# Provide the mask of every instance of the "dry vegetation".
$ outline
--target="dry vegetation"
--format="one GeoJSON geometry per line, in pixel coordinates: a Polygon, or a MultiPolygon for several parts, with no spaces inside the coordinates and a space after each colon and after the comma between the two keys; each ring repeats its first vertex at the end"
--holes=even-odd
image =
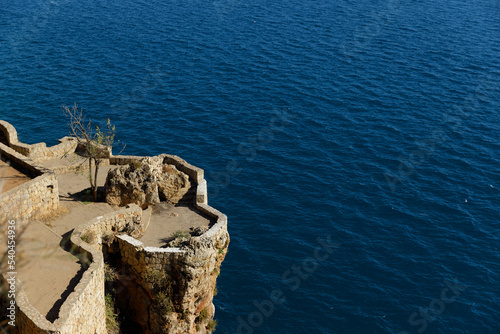
{"type": "Polygon", "coordinates": [[[69,213],[68,209],[62,206],[60,206],[56,209],[49,213],[39,217],[38,219],[42,222],[49,227],[52,227],[52,223],[57,220],[61,218],[65,215],[69,213]]]}

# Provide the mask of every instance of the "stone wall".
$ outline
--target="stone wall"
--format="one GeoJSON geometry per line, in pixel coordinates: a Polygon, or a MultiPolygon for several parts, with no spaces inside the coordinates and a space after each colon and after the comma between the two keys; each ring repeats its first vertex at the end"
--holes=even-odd
{"type": "Polygon", "coordinates": [[[129,204],[127,207],[103,216],[98,217],[83,225],[81,225],[74,230],[72,234],[76,239],[83,239],[87,240],[86,243],[91,245],[100,252],[102,244],[107,241],[105,239],[112,239],[119,234],[131,235],[139,239],[144,233],[146,231],[148,222],[143,220],[143,212],[141,208],[134,204],[129,204]]]}
{"type": "Polygon", "coordinates": [[[59,207],[59,203],[58,184],[56,175],[49,170],[42,167],[38,166],[32,161],[16,152],[12,149],[0,143],[0,156],[4,156],[7,160],[33,175],[33,179],[15,188],[0,194],[0,218],[20,220],[21,219],[27,221],[34,218],[48,214],[59,207]]]}
{"type": "Polygon", "coordinates": [[[102,251],[100,246],[105,236],[111,234],[129,231],[133,231],[140,237],[142,229],[142,210],[135,204],[128,207],[96,218],[86,224],[78,226],[72,233],[71,238],[73,250],[84,262],[88,258],[91,263],[73,292],[61,307],[60,314],[60,319],[56,320],[55,324],[60,323],[61,333],[80,333],[85,334],[106,333],[106,327],[104,279],[104,264],[102,251]]]}
{"type": "MultiPolygon", "coordinates": [[[[188,175],[196,188],[195,207],[216,222],[203,235],[191,237],[188,243],[180,248],[167,248],[147,247],[141,242],[127,235],[117,236],[123,268],[132,279],[125,283],[126,296],[121,298],[121,304],[131,318],[143,328],[144,333],[194,334],[208,333],[207,324],[214,317],[215,308],[212,302],[221,263],[225,257],[229,242],[229,235],[227,229],[227,217],[207,204],[207,191],[202,169],[192,166],[179,157],[168,155],[162,155],[165,163],[171,164],[188,175]],[[161,295],[159,291],[168,293],[161,295]],[[203,310],[204,316],[200,316],[203,310]]],[[[127,164],[143,157],[118,156],[110,158],[114,164],[127,164]]]]}
{"type": "Polygon", "coordinates": [[[29,302],[25,295],[20,282],[17,283],[17,290],[16,303],[17,307],[16,318],[16,324],[19,334],[49,333],[66,334],[80,333],[83,334],[106,334],[104,294],[104,267],[102,255],[91,254],[90,246],[82,246],[78,250],[81,257],[92,262],[83,275],[75,289],[68,297],[62,306],[59,313],[59,318],[52,323],[39,313],[29,302]]]}
{"type": "Polygon", "coordinates": [[[115,165],[126,165],[132,163],[130,162],[138,161],[147,157],[143,156],[131,156],[117,155],[115,156],[110,157],[110,164],[115,165]]]}
{"type": "Polygon", "coordinates": [[[76,138],[70,137],[65,137],[59,140],[59,144],[47,148],[46,143],[28,144],[23,143],[18,140],[17,132],[12,125],[4,121],[0,120],[0,132],[2,132],[8,143],[8,146],[17,152],[29,158],[35,162],[41,162],[56,158],[60,158],[67,154],[75,151],[77,147],[77,142],[76,138]]]}
{"type": "Polygon", "coordinates": [[[18,142],[16,143],[10,143],[10,147],[22,154],[26,156],[31,158],[34,162],[41,162],[49,160],[56,158],[60,158],[66,155],[75,151],[77,147],[77,140],[72,137],[65,137],[59,140],[59,144],[51,147],[47,147],[45,143],[39,143],[31,145],[26,144],[18,142]]]}
{"type": "MultiPolygon", "coordinates": [[[[61,307],[58,319],[51,323],[30,304],[22,288],[22,282],[17,282],[17,293],[16,300],[17,308],[16,317],[18,332],[22,334],[48,333],[69,334],[75,333],[90,334],[103,334],[107,333],[106,327],[104,279],[104,265],[103,256],[100,246],[103,240],[103,236],[119,233],[130,233],[139,238],[147,228],[142,221],[142,210],[137,206],[131,205],[128,207],[97,218],[76,228],[71,236],[71,252],[80,259],[83,265],[87,267],[74,290],[68,297],[61,307]],[[82,240],[82,235],[93,236],[89,243],[82,240]]],[[[0,194],[0,219],[28,221],[42,215],[49,214],[59,206],[58,184],[56,175],[50,171],[38,165],[30,159],[3,144],[0,143],[0,154],[13,164],[18,166],[35,178],[7,192],[0,194]]],[[[6,136],[14,137],[11,130],[6,136]]]]}
{"type": "Polygon", "coordinates": [[[123,235],[118,237],[121,258],[128,274],[133,278],[126,288],[128,299],[125,303],[129,309],[130,316],[145,329],[145,333],[206,333],[206,326],[214,315],[215,308],[212,302],[221,263],[226,255],[229,242],[226,218],[221,218],[208,232],[201,236],[191,238],[188,245],[182,248],[167,248],[147,247],[141,242],[129,236],[123,235]],[[158,304],[164,304],[166,300],[159,300],[158,288],[170,293],[162,298],[166,298],[173,308],[162,313],[158,308],[158,304]],[[163,286],[156,287],[158,277],[164,279],[163,286]],[[200,319],[200,314],[205,309],[206,319],[200,319]]]}
{"type": "Polygon", "coordinates": [[[19,334],[51,333],[66,334],[107,334],[106,325],[104,279],[104,265],[103,256],[100,245],[107,234],[122,233],[128,231],[136,231],[138,237],[143,229],[142,210],[135,205],[96,218],[86,224],[78,226],[71,235],[71,252],[80,259],[87,268],[74,290],[68,297],[61,307],[58,318],[52,324],[42,316],[28,301],[22,288],[21,282],[16,283],[18,287],[16,301],[18,309],[16,320],[19,334]],[[83,241],[83,237],[90,242],[83,241]],[[93,237],[87,239],[88,235],[93,237]]]}
{"type": "Polygon", "coordinates": [[[55,333],[60,334],[61,332],[35,309],[29,302],[22,288],[21,282],[17,279],[16,285],[17,289],[16,302],[17,309],[16,316],[16,324],[19,334],[42,334],[55,333]]]}
{"type": "Polygon", "coordinates": [[[12,143],[10,142],[17,143],[18,141],[17,132],[15,128],[9,123],[5,121],[1,120],[0,121],[0,132],[2,132],[4,138],[6,139],[7,143],[12,143]]]}

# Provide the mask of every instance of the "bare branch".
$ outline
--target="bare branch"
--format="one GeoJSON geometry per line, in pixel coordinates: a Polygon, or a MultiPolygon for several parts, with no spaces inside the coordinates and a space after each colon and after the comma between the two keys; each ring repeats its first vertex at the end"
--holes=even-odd
{"type": "Polygon", "coordinates": [[[107,127],[106,131],[103,131],[97,126],[94,133],[90,118],[87,119],[80,107],[79,109],[76,103],[71,109],[66,106],[62,106],[63,113],[69,118],[69,125],[71,133],[84,148],[89,165],[89,179],[95,202],[97,199],[97,179],[99,167],[104,158],[109,157],[107,152],[113,145],[116,132],[115,126],[113,126],[108,118],[107,123],[107,127]],[[92,173],[92,162],[94,162],[95,174],[93,177],[92,173]]]}

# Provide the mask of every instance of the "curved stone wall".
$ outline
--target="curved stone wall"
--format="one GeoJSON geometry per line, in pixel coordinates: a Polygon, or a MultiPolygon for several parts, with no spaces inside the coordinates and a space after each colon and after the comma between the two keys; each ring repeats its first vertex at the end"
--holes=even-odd
{"type": "Polygon", "coordinates": [[[90,244],[96,249],[100,251],[103,242],[103,238],[107,235],[116,235],[120,233],[124,233],[132,235],[136,237],[140,237],[144,234],[146,221],[145,223],[142,218],[143,214],[142,210],[138,205],[130,204],[124,208],[93,219],[87,223],[79,226],[72,231],[71,240],[76,245],[80,245],[82,237],[83,237],[89,241],[84,244],[90,244]]]}
{"type": "Polygon", "coordinates": [[[33,179],[15,188],[0,194],[0,219],[28,220],[34,218],[45,215],[58,208],[59,204],[59,200],[57,176],[49,170],[37,165],[28,158],[23,156],[12,149],[0,143],[0,156],[5,156],[7,160],[23,169],[34,176],[33,179]]]}
{"type": "Polygon", "coordinates": [[[46,143],[28,144],[23,143],[18,140],[17,131],[10,123],[0,120],[0,131],[3,133],[10,148],[23,155],[30,158],[35,162],[41,162],[56,158],[60,158],[69,153],[73,153],[76,149],[78,144],[76,139],[72,137],[65,137],[59,140],[59,144],[47,148],[46,143]]]}
{"type": "MultiPolygon", "coordinates": [[[[187,174],[196,189],[196,194],[193,205],[202,213],[216,221],[206,232],[199,236],[191,237],[188,245],[182,248],[171,247],[167,248],[147,247],[140,241],[132,237],[124,235],[118,237],[121,259],[127,270],[135,279],[134,283],[143,289],[137,289],[133,286],[128,287],[135,290],[132,294],[137,296],[135,300],[129,302],[134,313],[144,312],[144,308],[151,308],[144,305],[144,300],[150,299],[149,303],[155,303],[150,280],[151,270],[161,273],[170,279],[168,284],[174,286],[174,296],[169,296],[178,308],[167,316],[169,323],[168,333],[176,333],[180,328],[185,333],[207,333],[206,322],[213,317],[215,308],[212,302],[220,266],[227,252],[229,241],[229,235],[227,229],[227,217],[207,204],[207,186],[203,169],[191,165],[179,157],[172,155],[162,154],[164,163],[172,164],[179,170],[187,174]],[[200,320],[200,314],[203,309],[207,310],[208,320],[200,320]]],[[[142,326],[150,326],[151,334],[164,325],[157,315],[146,311],[148,319],[135,319],[138,323],[142,322],[142,326]]],[[[111,163],[124,165],[144,158],[132,156],[115,156],[111,158],[111,163]]]]}
{"type": "Polygon", "coordinates": [[[0,132],[2,132],[6,140],[8,145],[11,143],[17,143],[18,141],[17,132],[15,128],[9,123],[5,121],[1,120],[0,121],[0,132]]]}
{"type": "Polygon", "coordinates": [[[44,317],[30,304],[23,291],[21,282],[17,282],[18,290],[16,300],[18,309],[17,318],[19,333],[50,333],[71,334],[75,333],[90,334],[107,334],[106,325],[104,279],[104,263],[101,249],[102,237],[108,233],[118,233],[133,230],[140,231],[142,223],[142,210],[135,204],[128,207],[94,219],[87,223],[79,226],[74,230],[71,236],[71,252],[80,259],[82,263],[88,266],[79,282],[61,307],[58,318],[52,324],[44,317]],[[86,235],[94,236],[87,242],[81,239],[86,235]]]}

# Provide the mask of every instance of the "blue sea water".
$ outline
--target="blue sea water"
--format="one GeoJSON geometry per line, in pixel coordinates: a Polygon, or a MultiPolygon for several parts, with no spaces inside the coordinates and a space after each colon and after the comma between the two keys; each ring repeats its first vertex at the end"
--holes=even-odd
{"type": "Polygon", "coordinates": [[[217,334],[256,333],[500,333],[500,224],[499,220],[500,152],[500,1],[430,0],[331,1],[151,0],[27,1],[3,1],[0,10],[0,117],[16,126],[22,141],[54,143],[69,132],[59,106],[77,103],[99,123],[110,117],[128,154],[175,154],[205,169],[210,191],[209,203],[228,215],[232,241],[219,278],[216,302],[217,334]]]}

